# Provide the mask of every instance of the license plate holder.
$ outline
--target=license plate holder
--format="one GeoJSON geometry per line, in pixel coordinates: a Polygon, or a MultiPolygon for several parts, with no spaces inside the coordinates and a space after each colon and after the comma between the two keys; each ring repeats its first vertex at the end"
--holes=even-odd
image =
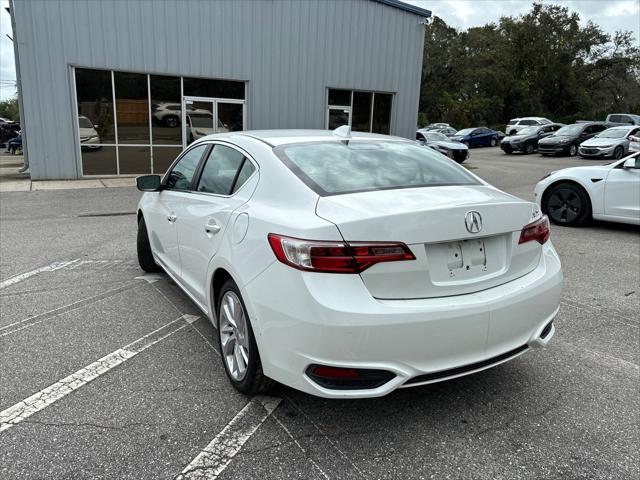
{"type": "Polygon", "coordinates": [[[481,239],[475,239],[471,240],[464,240],[456,242],[447,243],[447,266],[450,272],[454,273],[460,270],[468,270],[477,269],[486,270],[486,251],[485,242],[481,239]]]}

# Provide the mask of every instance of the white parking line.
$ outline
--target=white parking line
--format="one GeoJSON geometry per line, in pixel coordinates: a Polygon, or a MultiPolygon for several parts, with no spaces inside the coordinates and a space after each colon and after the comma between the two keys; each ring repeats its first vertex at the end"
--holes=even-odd
{"type": "Polygon", "coordinates": [[[17,424],[83,386],[150,347],[163,340],[197,320],[199,317],[191,315],[183,315],[133,342],[115,351],[27,398],[0,413],[0,432],[5,430],[17,424]]]}
{"type": "Polygon", "coordinates": [[[5,288],[9,286],[20,282],[30,277],[38,274],[44,272],[48,272],[58,270],[66,267],[79,261],[81,259],[70,260],[72,261],[62,262],[55,262],[51,264],[20,274],[11,277],[7,279],[0,282],[0,290],[5,288]]]}
{"type": "Polygon", "coordinates": [[[250,401],[176,478],[176,480],[197,479],[214,480],[221,474],[247,441],[257,430],[260,426],[271,414],[281,402],[280,398],[261,395],[257,395],[250,401]]]}
{"type": "Polygon", "coordinates": [[[0,327],[0,338],[17,332],[34,325],[53,319],[60,315],[91,304],[127,290],[134,286],[138,282],[130,282],[121,286],[81,300],[38,314],[28,318],[13,322],[7,325],[0,327]]]}

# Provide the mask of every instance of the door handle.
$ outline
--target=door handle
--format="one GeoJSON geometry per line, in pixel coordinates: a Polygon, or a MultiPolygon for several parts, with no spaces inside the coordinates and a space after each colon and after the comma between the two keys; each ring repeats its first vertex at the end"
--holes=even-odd
{"type": "Polygon", "coordinates": [[[170,222],[175,222],[177,220],[177,216],[173,213],[167,215],[167,220],[170,222]]]}
{"type": "Polygon", "coordinates": [[[221,228],[217,223],[213,222],[214,223],[209,223],[205,225],[205,232],[208,234],[216,234],[220,232],[221,228]]]}

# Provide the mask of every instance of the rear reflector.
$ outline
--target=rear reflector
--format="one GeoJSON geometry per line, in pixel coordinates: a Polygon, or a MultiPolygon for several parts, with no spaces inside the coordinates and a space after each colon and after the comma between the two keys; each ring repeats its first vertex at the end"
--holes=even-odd
{"type": "Polygon", "coordinates": [[[280,262],[300,270],[317,272],[338,273],[359,273],[377,263],[394,261],[415,260],[415,256],[404,243],[366,242],[318,241],[300,239],[274,234],[268,234],[268,241],[275,255],[280,262]]]}
{"type": "Polygon", "coordinates": [[[550,228],[548,218],[545,214],[541,218],[527,225],[522,229],[519,244],[522,244],[531,241],[537,241],[541,244],[543,244],[550,238],[550,228]]]}
{"type": "Polygon", "coordinates": [[[319,385],[325,388],[345,390],[350,389],[370,389],[379,387],[395,377],[393,373],[385,370],[341,368],[312,364],[306,370],[306,375],[319,385]]]}

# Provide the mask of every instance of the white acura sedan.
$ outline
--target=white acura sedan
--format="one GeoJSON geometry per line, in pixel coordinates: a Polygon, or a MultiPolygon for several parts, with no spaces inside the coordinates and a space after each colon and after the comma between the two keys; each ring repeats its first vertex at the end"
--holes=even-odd
{"type": "Polygon", "coordinates": [[[549,223],[536,205],[498,190],[440,154],[402,138],[350,132],[347,126],[333,132],[297,130],[238,132],[208,136],[192,144],[177,158],[164,177],[149,175],[137,178],[138,188],[145,192],[138,207],[138,257],[143,270],[164,269],[216,326],[222,362],[232,385],[246,394],[265,390],[275,381],[318,396],[340,398],[375,397],[402,388],[446,380],[489,368],[517,357],[532,347],[546,346],[554,334],[553,318],[558,312],[562,277],[559,258],[549,239],[549,223]]]}
{"type": "Polygon", "coordinates": [[[543,212],[547,214],[554,223],[569,226],[579,226],[592,219],[640,225],[640,152],[606,165],[572,167],[549,173],[539,181],[534,190],[534,195],[543,212]]]}

